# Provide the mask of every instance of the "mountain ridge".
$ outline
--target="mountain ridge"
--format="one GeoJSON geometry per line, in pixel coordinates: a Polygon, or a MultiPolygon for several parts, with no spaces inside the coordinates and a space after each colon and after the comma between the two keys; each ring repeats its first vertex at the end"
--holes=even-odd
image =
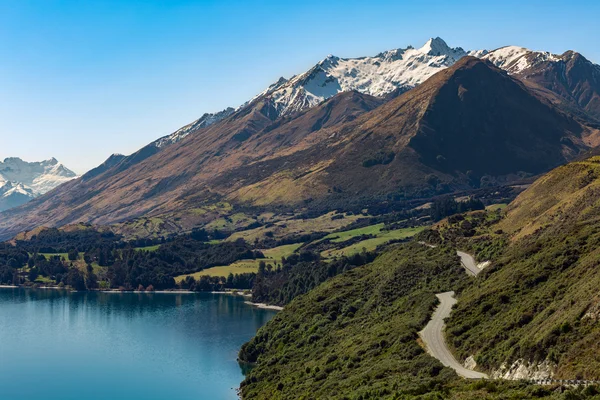
{"type": "Polygon", "coordinates": [[[422,84],[387,101],[357,92],[343,92],[319,105],[290,116],[279,117],[271,102],[266,99],[255,101],[225,118],[162,149],[150,145],[129,157],[117,157],[92,175],[63,185],[53,196],[37,199],[0,223],[0,229],[11,234],[44,224],[55,226],[78,222],[109,224],[144,215],[161,215],[194,208],[211,198],[259,207],[321,207],[342,207],[350,201],[369,202],[392,195],[406,198],[423,197],[497,183],[515,181],[523,173],[530,175],[544,172],[575,157],[597,140],[597,132],[560,112],[544,99],[536,97],[522,83],[486,61],[473,57],[464,57],[448,69],[444,69],[422,84]],[[508,160],[502,169],[490,170],[490,160],[499,160],[502,155],[508,160]],[[478,150],[471,142],[485,144],[484,150],[466,158],[457,155],[478,150]],[[444,135],[455,138],[454,143],[464,143],[465,148],[444,145],[444,135]],[[481,81],[494,82],[482,86],[481,81]],[[506,146],[497,145],[506,140],[506,146]],[[533,151],[537,158],[528,155],[533,151]]]}

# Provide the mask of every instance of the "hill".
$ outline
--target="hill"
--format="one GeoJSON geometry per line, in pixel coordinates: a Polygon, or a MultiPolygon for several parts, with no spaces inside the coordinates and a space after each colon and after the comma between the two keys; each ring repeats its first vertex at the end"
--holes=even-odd
{"type": "Polygon", "coordinates": [[[597,204],[600,191],[600,158],[593,158],[559,167],[537,181],[508,207],[506,217],[497,224],[490,227],[489,233],[470,238],[484,248],[486,243],[498,243],[503,236],[508,244],[496,257],[479,284],[466,289],[461,295],[456,311],[450,319],[448,331],[460,357],[473,356],[480,366],[498,376],[513,376],[535,374],[564,378],[598,379],[600,368],[598,348],[600,333],[598,322],[600,305],[597,288],[600,284],[600,274],[596,267],[600,261],[598,250],[600,221],[597,204]]]}
{"type": "Polygon", "coordinates": [[[476,382],[463,379],[431,357],[418,344],[418,331],[425,326],[436,304],[435,293],[468,286],[470,279],[460,265],[454,252],[447,248],[433,249],[415,243],[408,245],[401,245],[387,251],[371,264],[353,269],[327,281],[305,295],[298,297],[261,329],[251,341],[242,347],[240,357],[242,361],[255,363],[241,386],[241,394],[244,399],[399,399],[532,399],[592,398],[596,392],[591,388],[569,390],[508,381],[476,382]]]}

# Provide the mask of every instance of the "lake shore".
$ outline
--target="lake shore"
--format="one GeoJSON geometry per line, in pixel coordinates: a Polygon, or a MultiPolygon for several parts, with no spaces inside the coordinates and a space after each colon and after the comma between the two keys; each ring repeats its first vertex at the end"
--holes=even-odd
{"type": "MultiPolygon", "coordinates": [[[[270,305],[265,303],[256,303],[249,301],[244,301],[244,303],[261,309],[265,309],[279,311],[283,310],[283,307],[274,305],[270,305]]],[[[238,296],[242,296],[251,299],[252,295],[244,292],[238,291],[214,291],[210,293],[217,294],[225,294],[238,296]]]]}
{"type": "MultiPolygon", "coordinates": [[[[145,293],[150,294],[154,293],[161,294],[191,294],[202,293],[186,290],[171,290],[149,291],[132,291],[110,290],[94,290],[101,293],[116,294],[130,293],[131,294],[143,294],[145,293]]],[[[0,285],[0,289],[5,288],[11,288],[11,289],[23,287],[23,288],[53,290],[69,290],[69,289],[56,286],[42,286],[36,287],[8,285],[0,285]]],[[[264,303],[256,303],[249,301],[244,301],[244,303],[258,308],[263,309],[279,311],[283,310],[283,307],[264,303]]],[[[228,295],[241,296],[245,298],[250,298],[253,296],[247,292],[235,291],[212,291],[207,293],[218,294],[224,294],[228,295]]],[[[70,290],[74,292],[76,291],[70,290]]]]}
{"type": "Polygon", "coordinates": [[[281,311],[284,309],[281,306],[269,305],[265,303],[255,303],[248,301],[246,301],[243,303],[254,306],[261,309],[267,309],[272,310],[281,311]]]}
{"type": "Polygon", "coordinates": [[[189,294],[200,293],[186,290],[166,290],[144,291],[132,291],[110,290],[100,290],[101,293],[106,293],[117,294],[124,293],[141,294],[145,293],[152,294],[150,293],[169,294],[189,294]]]}

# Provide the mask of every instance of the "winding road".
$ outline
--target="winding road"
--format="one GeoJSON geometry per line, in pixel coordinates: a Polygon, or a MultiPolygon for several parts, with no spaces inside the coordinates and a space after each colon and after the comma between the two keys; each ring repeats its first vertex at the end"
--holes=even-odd
{"type": "Polygon", "coordinates": [[[461,251],[457,251],[456,253],[460,258],[463,266],[469,275],[476,276],[483,270],[478,267],[476,262],[474,258],[469,254],[461,251]]]}
{"type": "MultiPolygon", "coordinates": [[[[444,333],[445,323],[445,319],[449,317],[453,306],[457,301],[454,297],[455,293],[451,291],[437,294],[436,295],[440,302],[427,325],[419,334],[426,347],[428,353],[432,356],[440,361],[444,366],[449,367],[455,370],[457,374],[465,378],[474,379],[488,379],[486,374],[467,369],[454,357],[447,345],[444,333]]],[[[457,250],[457,255],[461,258],[461,263],[468,274],[474,276],[478,275],[481,271],[474,259],[471,255],[457,250]]],[[[433,247],[431,244],[427,246],[433,247]]]]}
{"type": "Polygon", "coordinates": [[[431,319],[423,330],[419,334],[425,345],[429,354],[440,361],[445,366],[453,369],[462,377],[473,379],[488,379],[487,375],[482,373],[470,370],[464,367],[458,362],[449,349],[445,341],[444,330],[445,324],[444,320],[449,317],[453,306],[457,301],[454,297],[454,291],[436,294],[440,302],[431,319]]]}

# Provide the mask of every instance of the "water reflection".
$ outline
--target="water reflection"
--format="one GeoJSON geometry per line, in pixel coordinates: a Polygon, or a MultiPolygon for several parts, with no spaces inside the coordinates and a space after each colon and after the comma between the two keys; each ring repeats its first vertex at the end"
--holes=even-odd
{"type": "Polygon", "coordinates": [[[236,358],[240,346],[274,315],[273,311],[255,308],[245,304],[242,297],[218,294],[202,293],[197,294],[68,292],[55,290],[0,289],[0,385],[6,398],[41,399],[54,390],[61,393],[61,399],[95,399],[114,398],[115,389],[126,399],[164,399],[236,399],[234,388],[238,386],[247,367],[238,365],[236,358]],[[69,386],[58,376],[69,376],[69,386]],[[30,385],[32,378],[37,385],[30,385]]]}

